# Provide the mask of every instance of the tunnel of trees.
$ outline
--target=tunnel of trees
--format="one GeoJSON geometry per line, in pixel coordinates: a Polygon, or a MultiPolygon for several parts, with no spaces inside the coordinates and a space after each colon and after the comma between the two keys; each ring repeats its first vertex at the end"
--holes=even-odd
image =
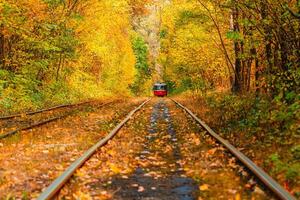
{"type": "Polygon", "coordinates": [[[187,97],[206,106],[212,119],[207,118],[213,127],[227,134],[234,130],[248,134],[270,146],[282,145],[289,156],[271,154],[270,165],[279,167],[273,173],[286,174],[283,179],[291,184],[299,182],[299,166],[300,148],[299,144],[300,72],[300,0],[294,0],[77,0],[0,0],[0,113],[4,114],[36,109],[68,102],[78,102],[86,99],[122,96],[150,96],[151,86],[155,81],[163,81],[167,83],[172,94],[187,97]],[[160,48],[158,53],[152,50],[160,48]],[[156,20],[148,19],[154,16],[156,20]]]}

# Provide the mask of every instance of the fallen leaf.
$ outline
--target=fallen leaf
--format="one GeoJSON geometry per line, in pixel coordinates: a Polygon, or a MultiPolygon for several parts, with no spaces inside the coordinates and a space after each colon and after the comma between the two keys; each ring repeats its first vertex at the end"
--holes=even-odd
{"type": "Polygon", "coordinates": [[[206,184],[202,184],[204,185],[199,186],[199,190],[201,191],[205,191],[208,190],[209,186],[206,184]]]}
{"type": "Polygon", "coordinates": [[[217,148],[212,148],[214,149],[210,149],[207,153],[208,155],[212,155],[216,153],[215,152],[217,151],[217,148]]]}
{"type": "Polygon", "coordinates": [[[80,191],[74,194],[73,195],[75,199],[88,200],[92,200],[92,197],[88,194],[80,191]]]}
{"type": "Polygon", "coordinates": [[[239,193],[235,195],[235,200],[241,200],[241,195],[239,193]]]}
{"type": "Polygon", "coordinates": [[[117,166],[111,163],[110,166],[111,171],[115,173],[116,174],[120,173],[121,171],[117,166]]]}
{"type": "Polygon", "coordinates": [[[138,191],[138,192],[142,192],[145,191],[144,187],[143,186],[139,186],[138,191]]]}
{"type": "Polygon", "coordinates": [[[43,150],[42,153],[47,154],[50,152],[47,150],[43,150]]]}
{"type": "Polygon", "coordinates": [[[263,192],[257,185],[254,190],[254,193],[260,194],[264,194],[264,190],[263,192]]]}
{"type": "Polygon", "coordinates": [[[251,184],[247,183],[245,186],[246,189],[251,189],[251,184]]]}

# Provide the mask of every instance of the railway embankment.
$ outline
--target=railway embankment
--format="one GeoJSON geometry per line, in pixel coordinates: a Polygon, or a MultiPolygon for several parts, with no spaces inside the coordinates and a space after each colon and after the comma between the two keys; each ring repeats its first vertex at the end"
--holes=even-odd
{"type": "Polygon", "coordinates": [[[299,197],[300,187],[300,176],[299,155],[300,150],[299,129],[299,114],[296,109],[292,109],[292,106],[277,105],[276,102],[261,98],[255,98],[255,95],[239,96],[224,94],[211,94],[204,97],[185,97],[183,96],[175,98],[181,102],[193,111],[211,127],[255,162],[270,174],[288,190],[299,197]]]}

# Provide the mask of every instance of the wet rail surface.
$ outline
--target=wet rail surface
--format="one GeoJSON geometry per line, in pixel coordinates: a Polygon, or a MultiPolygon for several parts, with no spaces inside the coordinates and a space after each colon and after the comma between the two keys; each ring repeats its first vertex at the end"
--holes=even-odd
{"type": "Polygon", "coordinates": [[[125,179],[121,177],[113,179],[112,182],[111,189],[119,189],[113,198],[120,199],[160,199],[165,200],[169,199],[180,200],[189,200],[196,199],[198,187],[196,182],[191,178],[186,177],[180,162],[181,156],[178,141],[169,110],[164,101],[162,99],[154,105],[150,120],[150,126],[145,137],[146,139],[141,152],[139,152],[136,158],[142,163],[148,163],[148,165],[143,167],[141,166],[136,168],[132,174],[125,179]],[[168,145],[169,151],[166,153],[165,149],[168,145]],[[159,145],[154,144],[156,141],[160,141],[159,145]]]}
{"type": "MultiPolygon", "coordinates": [[[[232,155],[224,147],[207,135],[206,131],[190,120],[184,112],[169,99],[156,98],[142,108],[141,106],[127,117],[123,124],[114,129],[114,139],[106,141],[102,145],[95,147],[86,163],[82,162],[78,167],[83,166],[74,173],[70,173],[68,178],[61,182],[59,187],[49,192],[50,196],[44,193],[38,199],[49,199],[57,195],[56,199],[164,199],[176,199],[180,200],[199,199],[277,199],[269,193],[263,192],[263,188],[253,180],[253,176],[247,174],[232,155]],[[72,175],[71,179],[67,182],[72,175]]],[[[285,199],[294,199],[289,197],[285,199]]]]}

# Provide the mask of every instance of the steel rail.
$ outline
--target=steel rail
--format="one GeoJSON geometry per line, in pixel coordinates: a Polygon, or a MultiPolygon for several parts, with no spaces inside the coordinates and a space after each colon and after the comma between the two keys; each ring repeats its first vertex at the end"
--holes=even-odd
{"type": "Polygon", "coordinates": [[[215,132],[204,122],[200,119],[190,110],[175,100],[171,99],[174,102],[180,107],[184,110],[197,122],[213,137],[220,143],[224,146],[237,158],[254,174],[255,174],[257,178],[263,182],[278,198],[285,200],[296,200],[296,198],[294,197],[279,184],[270,176],[264,171],[259,167],[251,160],[241,152],[232,145],[226,140],[221,137],[215,132]]]}
{"type": "Polygon", "coordinates": [[[86,104],[91,102],[93,101],[85,101],[87,102],[82,102],[74,104],[65,104],[52,107],[39,110],[35,111],[28,112],[24,113],[15,114],[6,116],[2,116],[1,115],[0,120],[10,119],[23,116],[24,115],[32,115],[44,112],[53,110],[66,107],[72,107],[81,105],[86,104]]]}
{"type": "Polygon", "coordinates": [[[134,114],[138,111],[147,103],[152,99],[149,99],[143,102],[143,103],[128,114],[126,118],[115,127],[108,135],[93,146],[89,149],[79,158],[68,167],[58,178],[53,181],[51,185],[47,187],[37,199],[38,200],[48,200],[54,197],[57,193],[64,185],[73,175],[76,171],[79,168],[101,147],[103,146],[116,135],[123,126],[131,119],[134,114]]]}
{"type": "MultiPolygon", "coordinates": [[[[62,119],[72,114],[72,112],[69,112],[63,115],[51,118],[43,121],[37,122],[33,124],[31,124],[27,126],[16,129],[3,134],[0,134],[0,140],[11,136],[21,131],[32,129],[32,128],[40,126],[51,122],[56,121],[60,119],[62,119]]],[[[108,102],[100,105],[99,108],[103,107],[104,106],[112,103],[113,101],[112,102],[108,102]]],[[[87,103],[89,102],[84,102],[77,105],[81,105],[87,103]]]]}
{"type": "Polygon", "coordinates": [[[67,117],[69,114],[69,113],[61,116],[50,118],[50,119],[39,122],[32,124],[31,125],[16,129],[17,130],[10,131],[4,134],[2,134],[0,135],[0,139],[3,139],[13,135],[21,131],[32,129],[32,128],[40,126],[51,122],[56,121],[63,118],[67,117]]]}

